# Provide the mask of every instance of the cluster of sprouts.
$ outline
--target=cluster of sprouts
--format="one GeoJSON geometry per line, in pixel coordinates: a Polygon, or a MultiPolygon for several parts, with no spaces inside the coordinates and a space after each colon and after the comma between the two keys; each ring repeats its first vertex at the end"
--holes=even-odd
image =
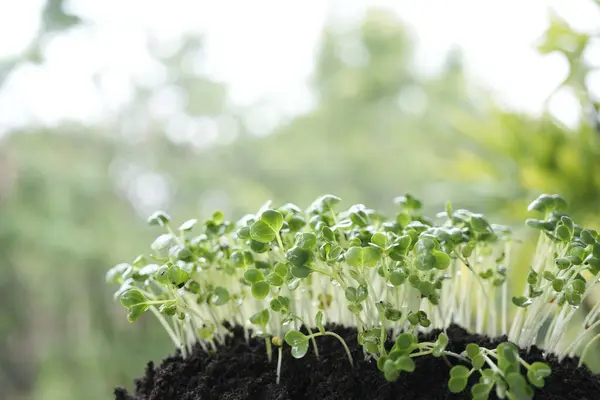
{"type": "MultiPolygon", "coordinates": [[[[416,368],[413,359],[420,356],[449,357],[461,362],[450,369],[449,390],[456,393],[463,391],[471,374],[480,374],[479,382],[470,389],[474,399],[487,399],[493,388],[499,398],[532,399],[534,387],[542,387],[551,369],[544,363],[529,364],[519,357],[518,348],[539,343],[538,332],[543,324],[550,323],[542,342],[545,349],[564,355],[575,351],[581,336],[567,349],[558,348],[568,322],[600,276],[600,249],[595,232],[579,228],[563,211],[565,202],[558,196],[540,196],[530,208],[546,213],[545,220],[528,220],[528,224],[543,231],[525,296],[509,298],[507,284],[511,240],[508,228],[490,223],[483,215],[448,206],[434,220],[421,215],[421,203],[409,194],[396,199],[398,211],[391,219],[360,204],[338,212],[340,198],[325,194],[305,210],[289,203],[275,209],[268,203],[255,215],[247,215],[234,224],[218,212],[202,224],[190,219],[175,229],[166,213],[158,211],[149,218],[149,224],[162,226],[166,231],[153,242],[150,256],[139,256],[131,263],[117,265],[108,272],[107,281],[121,285],[115,295],[128,310],[127,317],[132,323],[149,309],[157,318],[185,357],[196,343],[214,351],[229,333],[228,325],[242,326],[247,336],[263,337],[269,361],[273,360],[273,347],[277,352],[276,378],[279,383],[283,346],[290,345],[292,357],[301,358],[311,349],[319,358],[318,336],[329,335],[338,338],[352,365],[354,361],[345,340],[327,329],[325,322],[356,327],[365,358],[374,359],[387,380],[392,381],[416,368]],[[471,343],[461,355],[447,350],[448,338],[444,330],[453,323],[494,338],[507,333],[510,341],[490,350],[471,343]],[[434,342],[419,342],[419,334],[436,329],[443,331],[434,342]],[[520,306],[510,327],[507,307],[520,306]],[[388,339],[395,342],[391,349],[384,346],[388,339]]],[[[592,310],[585,322],[590,330],[599,324],[600,305],[592,310]]]]}

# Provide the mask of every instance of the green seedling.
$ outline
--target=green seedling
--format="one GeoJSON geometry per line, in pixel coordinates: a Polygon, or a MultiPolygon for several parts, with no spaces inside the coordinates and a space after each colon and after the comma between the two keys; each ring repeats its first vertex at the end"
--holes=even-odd
{"type": "MultiPolygon", "coordinates": [[[[597,232],[578,225],[566,212],[566,202],[558,195],[543,195],[529,205],[531,212],[540,214],[525,223],[540,232],[538,248],[526,277],[527,285],[525,293],[509,297],[507,280],[511,259],[512,236],[507,228],[490,222],[486,216],[447,204],[434,220],[423,215],[421,202],[409,194],[396,198],[396,213],[388,217],[359,203],[343,210],[340,197],[325,194],[305,210],[289,202],[275,209],[268,202],[258,213],[247,215],[233,224],[219,211],[204,222],[191,218],[174,231],[168,214],[156,211],[147,221],[163,230],[145,255],[115,266],[105,275],[108,282],[120,286],[114,295],[127,310],[127,319],[133,322],[149,311],[156,316],[184,357],[196,342],[214,349],[228,335],[227,325],[241,325],[247,334],[264,338],[267,360],[272,361],[273,346],[278,350],[277,379],[279,383],[283,351],[288,347],[295,358],[305,357],[312,345],[315,357],[319,359],[318,337],[334,336],[344,349],[352,366],[355,362],[347,342],[325,323],[356,327],[364,358],[375,363],[389,382],[417,368],[417,357],[439,357],[450,363],[448,388],[452,393],[466,390],[470,376],[478,376],[478,382],[470,388],[473,399],[486,399],[493,392],[498,398],[531,399],[534,389],[541,389],[551,369],[544,363],[527,363],[517,352],[534,344],[561,357],[574,354],[592,329],[600,325],[600,302],[586,316],[581,334],[565,346],[565,331],[578,309],[600,279],[600,244],[597,232]],[[453,353],[445,329],[452,323],[493,338],[506,334],[510,341],[490,350],[470,343],[462,354],[453,353]],[[435,341],[419,341],[420,333],[441,330],[435,341]],[[509,308],[516,310],[516,318],[509,322],[509,308]],[[539,327],[545,324],[549,327],[540,338],[539,327]]],[[[592,343],[600,337],[589,340],[582,354],[582,361],[592,343]]]]}

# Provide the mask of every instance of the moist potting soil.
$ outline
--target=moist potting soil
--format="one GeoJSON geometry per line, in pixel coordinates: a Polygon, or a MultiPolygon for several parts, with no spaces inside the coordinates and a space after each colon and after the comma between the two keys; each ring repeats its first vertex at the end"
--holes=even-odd
{"type": "MultiPolygon", "coordinates": [[[[447,387],[450,367],[445,359],[428,356],[415,358],[416,370],[412,373],[402,373],[396,382],[387,382],[373,360],[364,361],[362,347],[357,344],[357,329],[330,325],[328,329],[342,336],[350,348],[355,362],[352,368],[340,342],[332,336],[316,337],[320,355],[317,361],[311,346],[305,358],[297,359],[292,357],[289,346],[284,345],[280,384],[276,384],[277,348],[273,346],[273,359],[270,364],[267,360],[264,340],[252,339],[246,343],[242,329],[238,327],[231,329],[232,334],[215,353],[206,353],[200,345],[196,345],[192,354],[183,359],[179,353],[167,357],[157,368],[152,361],[148,363],[145,376],[135,381],[135,393],[130,395],[123,387],[115,389],[115,400],[242,400],[246,399],[283,400],[328,400],[441,399],[471,399],[470,386],[476,382],[480,375],[472,376],[467,388],[462,394],[451,394],[447,387]]],[[[600,400],[600,375],[593,375],[585,367],[577,368],[577,358],[566,358],[559,362],[555,356],[544,358],[541,350],[533,346],[528,352],[521,350],[521,357],[528,362],[542,361],[551,365],[552,373],[547,379],[544,388],[536,389],[534,399],[559,399],[600,400]]],[[[449,338],[447,349],[456,353],[462,352],[468,343],[475,343],[488,348],[494,347],[506,338],[491,339],[485,336],[471,334],[454,324],[446,332],[449,338]]],[[[435,331],[421,338],[427,340],[435,340],[439,331],[435,331]]],[[[457,359],[448,359],[453,364],[457,364],[457,359]]],[[[496,398],[493,389],[490,398],[496,398]]]]}

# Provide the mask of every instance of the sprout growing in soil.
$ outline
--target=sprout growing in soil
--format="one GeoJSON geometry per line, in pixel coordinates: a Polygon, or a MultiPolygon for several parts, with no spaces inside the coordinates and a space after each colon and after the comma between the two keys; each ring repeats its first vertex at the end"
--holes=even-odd
{"type": "Polygon", "coordinates": [[[152,243],[150,257],[138,256],[132,263],[115,265],[107,274],[107,281],[121,285],[115,295],[127,310],[127,317],[132,323],[149,309],[158,319],[185,358],[195,343],[214,351],[229,333],[227,325],[241,325],[247,335],[264,339],[268,361],[273,360],[273,345],[277,350],[276,378],[279,383],[283,347],[288,345],[294,358],[302,358],[311,350],[319,358],[319,337],[329,335],[338,339],[352,365],[354,361],[347,344],[323,322],[356,327],[364,358],[374,360],[386,379],[394,382],[401,374],[415,371],[415,358],[430,356],[456,360],[449,372],[448,390],[458,393],[465,389],[470,375],[479,374],[479,381],[470,389],[474,399],[487,399],[493,388],[499,398],[531,399],[534,387],[541,388],[551,369],[544,363],[529,364],[519,356],[518,349],[536,344],[562,357],[574,353],[584,336],[599,324],[600,304],[586,316],[584,332],[567,348],[560,347],[567,324],[600,276],[600,248],[596,232],[578,227],[564,212],[566,202],[559,196],[541,195],[529,208],[544,213],[544,220],[528,220],[526,224],[542,231],[525,296],[509,298],[506,278],[510,261],[511,240],[509,228],[490,223],[484,215],[461,209],[454,210],[451,204],[433,220],[421,214],[421,202],[409,195],[396,198],[397,212],[391,219],[360,204],[338,212],[340,198],[325,194],[304,211],[291,203],[272,209],[268,203],[257,214],[246,216],[233,224],[219,211],[201,225],[194,218],[173,229],[170,217],[163,212],[154,213],[147,221],[166,230],[152,243]],[[472,343],[460,355],[447,350],[448,338],[443,331],[453,323],[494,338],[507,333],[510,341],[489,350],[472,343]],[[437,328],[442,331],[434,342],[419,341],[419,335],[437,328]],[[520,307],[509,331],[508,307],[520,307]],[[550,323],[541,344],[536,341],[541,325],[550,323]]]}

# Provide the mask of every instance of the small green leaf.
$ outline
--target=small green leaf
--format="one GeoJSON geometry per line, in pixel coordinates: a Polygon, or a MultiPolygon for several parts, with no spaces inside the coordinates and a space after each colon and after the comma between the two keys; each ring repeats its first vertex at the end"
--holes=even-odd
{"type": "Polygon", "coordinates": [[[436,340],[434,348],[432,350],[432,355],[435,357],[440,357],[448,344],[449,340],[447,336],[447,335],[442,332],[438,337],[438,339],[436,340]]]}
{"type": "Polygon", "coordinates": [[[254,240],[263,243],[268,243],[274,240],[277,236],[283,225],[284,220],[282,215],[280,212],[269,209],[263,212],[259,220],[253,223],[250,228],[250,237],[254,240]]]}
{"type": "Polygon", "coordinates": [[[171,265],[168,269],[166,273],[167,278],[173,285],[177,286],[181,285],[189,280],[189,274],[176,265],[171,265]]]}
{"type": "Polygon", "coordinates": [[[259,282],[264,281],[264,276],[263,272],[255,268],[250,268],[246,270],[244,274],[244,278],[251,284],[259,282]]]}
{"type": "Polygon", "coordinates": [[[367,287],[363,285],[359,285],[358,289],[357,290],[357,301],[360,302],[361,302],[367,299],[368,295],[368,291],[367,287]]]}
{"type": "Polygon", "coordinates": [[[526,307],[532,304],[533,300],[531,298],[523,297],[525,296],[522,296],[518,297],[513,297],[512,300],[513,304],[519,307],[525,308],[526,307]]]}
{"type": "Polygon", "coordinates": [[[288,265],[284,263],[276,263],[274,267],[274,273],[275,273],[283,278],[286,278],[288,274],[288,265]]]}
{"type": "Polygon", "coordinates": [[[321,228],[320,235],[325,241],[330,242],[334,242],[336,241],[334,231],[333,233],[332,229],[327,226],[324,226],[321,228]]]}
{"type": "Polygon", "coordinates": [[[410,333],[401,333],[396,339],[396,346],[397,346],[399,350],[409,350],[416,342],[416,338],[410,333]]]}
{"type": "Polygon", "coordinates": [[[315,318],[317,327],[321,333],[324,333],[325,331],[323,324],[323,313],[320,311],[318,311],[315,318]]]}
{"type": "Polygon", "coordinates": [[[377,366],[380,371],[384,372],[384,366],[386,362],[387,361],[389,360],[388,356],[383,355],[382,357],[381,355],[377,361],[377,366]]]}
{"type": "Polygon", "coordinates": [[[270,289],[270,287],[268,283],[264,281],[260,281],[252,284],[251,289],[252,295],[257,299],[262,299],[266,298],[269,293],[270,289]]]}
{"type": "Polygon", "coordinates": [[[294,215],[288,219],[288,225],[290,232],[297,232],[301,230],[306,224],[305,218],[299,215],[294,215]]]}
{"type": "Polygon", "coordinates": [[[301,279],[306,278],[310,275],[311,271],[311,269],[305,266],[298,267],[293,265],[290,271],[293,276],[301,279]]]}
{"type": "Polygon", "coordinates": [[[399,286],[403,284],[405,282],[406,278],[406,274],[401,270],[395,270],[390,273],[390,277],[389,279],[391,284],[395,286],[399,286]]]}
{"type": "Polygon", "coordinates": [[[215,288],[214,293],[211,300],[213,305],[220,306],[225,304],[229,301],[230,297],[228,290],[223,287],[219,286],[215,288]]]}
{"type": "Polygon", "coordinates": [[[544,271],[542,277],[543,275],[543,278],[549,281],[553,281],[555,279],[555,275],[552,272],[548,271],[544,271]]]}
{"type": "Polygon", "coordinates": [[[501,358],[502,357],[511,363],[516,363],[518,360],[518,350],[513,344],[506,342],[497,346],[498,354],[501,358]]]}
{"type": "Polygon", "coordinates": [[[121,294],[120,299],[121,304],[128,309],[127,318],[129,322],[133,322],[139,318],[148,308],[149,306],[147,303],[148,299],[137,289],[129,289],[121,294]]]}
{"type": "Polygon", "coordinates": [[[595,236],[596,238],[597,234],[598,233],[594,234],[593,230],[583,229],[580,234],[580,237],[583,243],[587,245],[595,245],[596,241],[595,236]]]}
{"type": "Polygon", "coordinates": [[[412,358],[407,355],[404,355],[400,357],[394,362],[396,368],[399,370],[409,372],[413,372],[415,369],[415,364],[412,358]]]}
{"type": "Polygon", "coordinates": [[[173,237],[170,233],[166,233],[157,237],[151,245],[151,249],[155,251],[160,251],[165,249],[172,245],[173,241],[173,237]]]}
{"type": "Polygon", "coordinates": [[[543,388],[545,384],[543,377],[542,377],[538,375],[533,371],[529,370],[527,373],[527,377],[530,383],[536,387],[539,388],[543,388]]]}
{"type": "Polygon", "coordinates": [[[511,391],[519,392],[523,391],[527,384],[525,379],[520,373],[516,372],[512,372],[507,374],[506,373],[505,379],[509,385],[511,391]]]}
{"type": "Polygon", "coordinates": [[[417,274],[410,274],[408,278],[409,282],[413,287],[418,288],[421,282],[421,280],[417,274]]]}
{"type": "Polygon", "coordinates": [[[531,384],[539,388],[543,388],[545,383],[543,378],[549,377],[552,371],[550,367],[545,363],[539,362],[535,362],[530,365],[527,375],[527,377],[531,384]]]}
{"type": "Polygon", "coordinates": [[[555,291],[560,292],[563,290],[565,281],[564,280],[559,278],[556,278],[552,280],[552,287],[555,291]]]}
{"type": "Polygon", "coordinates": [[[272,299],[270,302],[270,309],[276,312],[280,312],[283,308],[283,306],[279,300],[279,299],[275,298],[277,299],[272,299]]]}
{"type": "Polygon", "coordinates": [[[534,211],[544,212],[550,210],[554,205],[554,201],[550,195],[546,194],[542,194],[528,205],[528,211],[534,211]]]}
{"type": "Polygon", "coordinates": [[[251,323],[259,326],[264,328],[268,324],[270,316],[269,310],[267,309],[262,309],[264,310],[258,312],[250,317],[249,320],[251,323]]]}
{"type": "Polygon", "coordinates": [[[413,195],[409,194],[404,194],[406,195],[396,197],[394,200],[395,203],[398,204],[402,205],[403,209],[408,210],[416,210],[414,211],[421,209],[422,205],[421,201],[415,198],[413,195]]]}
{"type": "Polygon", "coordinates": [[[414,266],[418,269],[422,271],[428,271],[432,269],[436,264],[436,258],[433,253],[421,252],[415,258],[414,262],[414,266]]]}
{"type": "Polygon", "coordinates": [[[441,347],[443,350],[448,345],[449,341],[449,340],[448,336],[444,333],[443,332],[439,334],[437,341],[437,346],[441,347]]]}
{"type": "Polygon", "coordinates": [[[435,258],[435,262],[434,266],[436,269],[443,270],[447,269],[451,262],[451,259],[449,255],[441,251],[434,251],[433,254],[435,258]]]}
{"type": "Polygon", "coordinates": [[[298,267],[302,267],[313,260],[314,256],[312,251],[296,246],[295,246],[286,252],[286,259],[293,265],[298,267]]]}
{"type": "Polygon", "coordinates": [[[357,293],[356,292],[356,288],[350,287],[349,286],[346,290],[345,294],[346,296],[346,300],[353,302],[353,303],[357,301],[358,297],[357,293]]]}
{"type": "Polygon", "coordinates": [[[128,271],[132,269],[131,265],[124,263],[122,263],[115,266],[109,270],[106,274],[105,279],[107,283],[115,284],[119,284],[123,282],[123,277],[128,271]]]}
{"type": "Polygon", "coordinates": [[[149,217],[148,217],[147,221],[149,225],[155,225],[164,226],[168,225],[168,224],[170,220],[171,219],[169,215],[162,211],[156,211],[149,217]]]}
{"type": "Polygon", "coordinates": [[[251,265],[254,261],[251,253],[247,251],[233,251],[230,256],[230,260],[233,266],[237,268],[242,268],[246,266],[251,265]]]}
{"type": "Polygon", "coordinates": [[[339,203],[341,199],[335,195],[327,194],[315,200],[308,210],[313,210],[322,213],[332,211],[334,206],[339,203]]]}
{"type": "Polygon", "coordinates": [[[462,365],[455,365],[450,371],[450,376],[453,378],[462,378],[466,380],[469,376],[470,374],[470,370],[466,367],[462,365]]]}
{"type": "Polygon", "coordinates": [[[387,308],[384,313],[384,317],[388,320],[395,322],[401,319],[402,317],[402,312],[396,309],[392,308],[387,308]]]}
{"type": "Polygon", "coordinates": [[[485,358],[480,354],[477,355],[471,358],[473,368],[477,370],[480,370],[485,364],[485,358]]]}
{"type": "Polygon", "coordinates": [[[142,305],[135,306],[128,308],[127,318],[129,322],[134,322],[147,310],[149,306],[145,304],[140,304],[142,305]]]}
{"type": "Polygon", "coordinates": [[[238,237],[239,238],[244,240],[250,238],[250,227],[246,226],[242,226],[244,227],[239,228],[237,232],[236,233],[238,237]]]}
{"type": "Polygon", "coordinates": [[[292,330],[287,332],[284,338],[285,342],[292,347],[291,351],[293,358],[301,358],[307,353],[308,349],[308,339],[305,335],[300,332],[295,330],[292,330]]]}
{"type": "Polygon", "coordinates": [[[473,214],[472,216],[471,214],[470,222],[471,226],[475,232],[484,233],[482,232],[487,232],[490,228],[490,226],[488,222],[483,215],[479,214],[473,214]]]}
{"type": "Polygon", "coordinates": [[[197,224],[198,220],[196,219],[189,219],[182,224],[180,225],[179,230],[182,231],[188,231],[192,230],[195,225],[197,224]]]}
{"type": "Polygon", "coordinates": [[[466,378],[458,377],[452,377],[448,382],[448,387],[450,391],[451,392],[456,394],[461,392],[465,389],[467,384],[467,380],[466,378]]]}
{"type": "Polygon", "coordinates": [[[570,241],[572,236],[572,232],[566,227],[563,225],[557,225],[555,232],[555,236],[557,237],[564,242],[568,242],[570,241]]]}
{"type": "Polygon", "coordinates": [[[552,371],[549,365],[545,363],[541,362],[535,362],[531,364],[530,369],[535,371],[535,373],[543,377],[547,377],[551,375],[552,371]]]}
{"type": "Polygon", "coordinates": [[[177,305],[173,303],[163,303],[159,308],[159,312],[166,315],[171,316],[175,315],[177,311],[177,305]]]}
{"type": "Polygon", "coordinates": [[[487,399],[489,395],[490,389],[491,391],[491,386],[483,383],[476,383],[471,389],[471,393],[474,399],[475,400],[483,399],[487,399]]]}
{"type": "Polygon", "coordinates": [[[303,249],[310,250],[316,247],[317,243],[317,236],[312,233],[302,233],[297,235],[296,240],[296,245],[301,248],[303,249]]]}
{"type": "Polygon", "coordinates": [[[387,247],[387,238],[385,234],[378,232],[374,234],[373,234],[371,238],[371,242],[380,248],[383,249],[387,247]]]}
{"type": "Polygon", "coordinates": [[[375,267],[378,263],[381,258],[381,250],[376,247],[350,247],[346,253],[346,261],[350,266],[357,267],[375,267]]]}
{"type": "Polygon", "coordinates": [[[471,359],[476,356],[480,354],[481,351],[479,346],[478,345],[473,343],[469,343],[466,347],[466,351],[469,358],[471,359]]]}
{"type": "Polygon", "coordinates": [[[569,268],[571,265],[571,261],[570,263],[569,259],[563,257],[561,258],[557,258],[555,259],[555,263],[560,270],[564,270],[569,268]]]}
{"type": "Polygon", "coordinates": [[[142,304],[149,300],[137,289],[129,289],[121,294],[120,301],[123,306],[128,308],[142,304]]]}
{"type": "Polygon", "coordinates": [[[305,341],[291,348],[291,353],[294,358],[302,358],[307,353],[308,349],[309,346],[308,341],[305,341]]]}
{"type": "Polygon", "coordinates": [[[418,288],[424,297],[428,297],[429,296],[435,291],[434,285],[430,282],[426,281],[421,281],[418,288]]]}
{"type": "Polygon", "coordinates": [[[464,258],[469,258],[472,254],[476,247],[477,243],[472,241],[467,243],[463,246],[461,253],[464,258]]]}
{"type": "Polygon", "coordinates": [[[266,280],[270,285],[278,287],[282,286],[284,282],[284,277],[275,273],[276,272],[272,272],[267,275],[266,280]]]}
{"type": "Polygon", "coordinates": [[[585,280],[580,279],[576,279],[572,281],[571,286],[574,292],[575,291],[576,293],[583,294],[584,293],[586,288],[586,284],[585,280]]]}

